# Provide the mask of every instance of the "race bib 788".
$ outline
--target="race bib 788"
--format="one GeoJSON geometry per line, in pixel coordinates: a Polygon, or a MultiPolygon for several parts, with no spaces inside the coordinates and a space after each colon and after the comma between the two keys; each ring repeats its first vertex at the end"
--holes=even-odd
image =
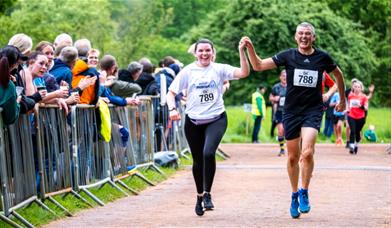
{"type": "Polygon", "coordinates": [[[301,69],[295,69],[294,72],[294,86],[311,87],[315,88],[317,83],[318,77],[318,71],[309,70],[301,69]]]}

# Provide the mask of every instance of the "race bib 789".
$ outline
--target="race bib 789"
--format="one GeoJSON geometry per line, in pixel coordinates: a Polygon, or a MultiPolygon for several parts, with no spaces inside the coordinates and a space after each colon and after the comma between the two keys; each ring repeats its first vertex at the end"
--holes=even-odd
{"type": "Polygon", "coordinates": [[[311,87],[315,88],[317,83],[318,77],[318,71],[309,70],[301,69],[295,69],[294,72],[294,86],[311,87]]]}

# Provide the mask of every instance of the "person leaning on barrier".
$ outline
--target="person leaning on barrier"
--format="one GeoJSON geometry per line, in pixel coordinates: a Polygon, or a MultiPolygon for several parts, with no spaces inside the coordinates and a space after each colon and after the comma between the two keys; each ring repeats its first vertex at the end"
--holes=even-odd
{"type": "Polygon", "coordinates": [[[79,102],[79,95],[75,93],[70,93],[70,96],[69,93],[69,86],[65,81],[61,81],[61,82],[60,86],[57,82],[55,77],[48,72],[53,66],[54,62],[53,63],[54,52],[53,47],[51,43],[47,41],[42,41],[37,44],[37,45],[34,51],[41,52],[47,57],[48,61],[47,67],[48,71],[44,74],[42,79],[43,79],[45,84],[48,95],[46,99],[55,98],[63,98],[65,99],[65,103],[69,105],[75,104],[79,102]],[[50,94],[54,92],[55,96],[50,94]]]}
{"type": "Polygon", "coordinates": [[[201,217],[204,213],[204,209],[209,210],[214,208],[210,194],[216,169],[215,153],[227,127],[227,118],[224,106],[223,95],[223,85],[225,80],[231,80],[248,77],[250,71],[248,62],[244,51],[245,45],[244,41],[239,44],[240,68],[225,64],[214,63],[212,60],[214,56],[213,48],[213,44],[210,40],[204,39],[200,39],[195,45],[194,53],[197,58],[195,62],[190,64],[181,70],[170,86],[167,96],[167,103],[170,119],[174,121],[178,120],[182,117],[176,108],[175,96],[184,90],[187,91],[186,113],[185,124],[185,134],[192,154],[193,162],[193,176],[196,184],[197,198],[195,209],[195,213],[201,217]]]}
{"type": "Polygon", "coordinates": [[[93,67],[97,68],[99,64],[99,58],[100,54],[99,50],[95,49],[94,50],[93,48],[89,50],[86,57],[87,57],[87,63],[89,67],[93,67]]]}
{"type": "Polygon", "coordinates": [[[292,48],[281,52],[270,58],[262,59],[256,54],[253,44],[249,37],[243,37],[242,41],[246,43],[249,57],[251,64],[256,71],[263,71],[277,68],[278,67],[285,67],[287,74],[287,91],[285,100],[283,121],[285,133],[285,137],[287,141],[288,157],[287,168],[292,191],[291,199],[290,212],[292,218],[298,218],[301,213],[308,213],[311,209],[309,201],[308,189],[314,166],[314,150],[317,135],[319,131],[323,112],[323,105],[321,85],[322,83],[322,75],[324,71],[333,73],[336,79],[341,99],[341,102],[336,106],[337,111],[341,111],[345,109],[345,96],[344,92],[345,86],[342,72],[329,54],[313,46],[316,38],[314,26],[307,22],[303,22],[296,27],[295,39],[297,44],[297,48],[292,48]],[[301,176],[302,188],[298,189],[300,172],[301,176]]]}
{"type": "Polygon", "coordinates": [[[102,97],[108,98],[103,100],[107,101],[106,102],[114,104],[119,106],[134,105],[138,105],[140,102],[138,98],[129,97],[123,98],[119,96],[117,96],[111,91],[110,86],[116,81],[113,81],[117,72],[117,68],[118,69],[115,57],[114,57],[110,55],[105,55],[102,59],[100,63],[101,70],[100,75],[100,84],[104,86],[102,97]]]}
{"type": "Polygon", "coordinates": [[[61,81],[65,81],[68,85],[72,85],[72,69],[74,66],[78,56],[77,49],[73,47],[67,46],[63,48],[62,49],[58,58],[54,60],[54,64],[52,68],[50,69],[49,73],[53,75],[55,77],[58,84],[61,84],[61,81]]]}
{"type": "Polygon", "coordinates": [[[118,68],[115,57],[110,55],[104,55],[100,61],[100,64],[101,74],[107,74],[104,86],[110,89],[114,94],[115,95],[124,98],[131,97],[135,94],[139,94],[142,90],[140,86],[139,85],[135,83],[131,83],[119,80],[117,75],[118,73],[118,68]]]}
{"type": "Polygon", "coordinates": [[[149,59],[144,57],[139,60],[139,63],[144,67],[140,76],[137,80],[136,83],[140,85],[142,89],[142,94],[145,95],[157,95],[158,93],[158,86],[155,80],[154,74],[155,68],[155,67],[151,62],[149,59]]]}
{"type": "Polygon", "coordinates": [[[146,95],[157,95],[158,93],[156,83],[154,78],[151,73],[143,72],[144,66],[138,62],[134,61],[132,61],[128,66],[127,70],[123,69],[122,68],[119,72],[119,80],[138,84],[142,89],[142,90],[141,94],[146,95]]]}
{"type": "Polygon", "coordinates": [[[18,119],[19,115],[19,105],[20,97],[18,97],[14,83],[10,80],[11,78],[10,72],[18,66],[18,62],[21,58],[22,55],[16,47],[10,46],[6,46],[0,50],[0,107],[4,110],[1,112],[4,124],[12,124],[18,119]]]}
{"type": "Polygon", "coordinates": [[[78,103],[93,105],[97,104],[99,96],[101,92],[100,89],[101,89],[100,84],[98,79],[99,77],[99,73],[95,67],[88,66],[87,61],[87,54],[91,47],[90,41],[86,39],[81,39],[76,41],[74,45],[78,52],[78,58],[75,63],[74,67],[72,69],[72,82],[71,84],[73,89],[79,88],[79,83],[83,80],[87,80],[90,82],[88,87],[79,92],[80,96],[80,102],[78,103]]]}

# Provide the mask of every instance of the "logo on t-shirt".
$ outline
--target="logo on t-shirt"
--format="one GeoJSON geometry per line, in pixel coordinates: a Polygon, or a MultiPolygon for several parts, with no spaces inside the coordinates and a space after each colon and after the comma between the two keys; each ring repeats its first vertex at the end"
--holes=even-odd
{"type": "Polygon", "coordinates": [[[310,61],[307,57],[304,61],[306,63],[310,63],[310,61]]]}
{"type": "Polygon", "coordinates": [[[309,70],[303,69],[295,69],[294,72],[294,86],[309,87],[315,88],[317,83],[318,77],[318,71],[309,70]]]}

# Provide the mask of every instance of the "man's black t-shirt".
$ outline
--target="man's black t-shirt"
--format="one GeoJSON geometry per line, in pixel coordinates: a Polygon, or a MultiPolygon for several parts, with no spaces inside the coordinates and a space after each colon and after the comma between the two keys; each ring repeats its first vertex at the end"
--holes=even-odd
{"type": "Polygon", "coordinates": [[[322,78],[323,71],[330,72],[336,68],[336,64],[329,55],[325,52],[315,48],[315,51],[310,55],[304,55],[299,52],[297,48],[293,48],[282,52],[272,57],[273,61],[278,67],[283,66],[285,67],[287,75],[287,91],[285,100],[284,111],[296,114],[300,114],[317,110],[322,111],[322,92],[321,90],[322,78]]]}

